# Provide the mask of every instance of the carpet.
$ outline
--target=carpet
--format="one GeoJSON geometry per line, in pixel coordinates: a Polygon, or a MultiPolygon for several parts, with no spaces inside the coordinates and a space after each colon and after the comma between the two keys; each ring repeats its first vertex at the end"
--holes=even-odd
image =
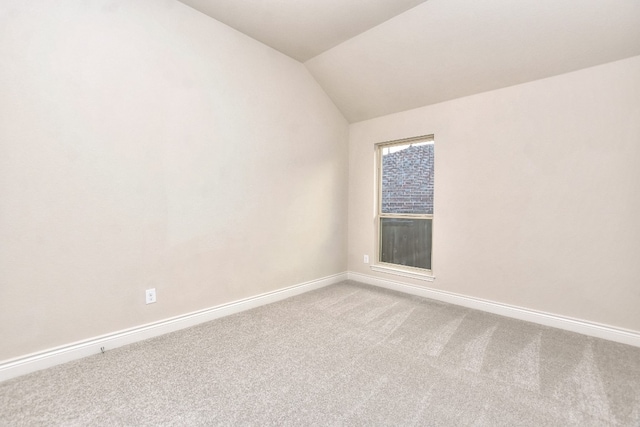
{"type": "Polygon", "coordinates": [[[620,344],[348,281],[292,298],[0,383],[0,426],[166,426],[229,425],[472,426],[640,426],[640,348],[620,344]]]}

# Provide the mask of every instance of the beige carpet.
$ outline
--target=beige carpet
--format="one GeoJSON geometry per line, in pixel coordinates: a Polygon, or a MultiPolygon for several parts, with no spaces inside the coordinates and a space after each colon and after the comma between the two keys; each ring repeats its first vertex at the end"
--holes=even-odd
{"type": "Polygon", "coordinates": [[[345,282],[267,306],[0,383],[0,426],[228,425],[321,425],[494,426],[640,426],[640,349],[354,283],[345,282]]]}

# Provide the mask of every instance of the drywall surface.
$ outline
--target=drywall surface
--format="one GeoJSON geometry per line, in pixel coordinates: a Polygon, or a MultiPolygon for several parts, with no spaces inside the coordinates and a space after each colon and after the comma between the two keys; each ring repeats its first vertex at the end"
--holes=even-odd
{"type": "Polygon", "coordinates": [[[303,65],[182,4],[171,0],[26,2],[9,0],[0,4],[0,340],[0,361],[282,288],[346,271],[347,159],[348,124],[303,65]],[[144,290],[157,288],[157,303],[145,305],[144,290]]]}
{"type": "Polygon", "coordinates": [[[633,330],[640,331],[640,263],[638,259],[640,252],[640,109],[640,56],[525,84],[463,98],[350,125],[349,168],[349,271],[448,291],[488,300],[633,330]],[[435,134],[435,172],[433,270],[435,282],[426,282],[375,272],[362,262],[364,253],[376,258],[375,226],[374,143],[427,134],[435,134]]]}
{"type": "Polygon", "coordinates": [[[572,1],[538,0],[505,1],[501,0],[437,0],[424,2],[308,60],[304,63],[351,123],[544,78],[640,55],[640,2],[633,0],[604,1],[600,0],[581,0],[578,5],[572,1]]]}

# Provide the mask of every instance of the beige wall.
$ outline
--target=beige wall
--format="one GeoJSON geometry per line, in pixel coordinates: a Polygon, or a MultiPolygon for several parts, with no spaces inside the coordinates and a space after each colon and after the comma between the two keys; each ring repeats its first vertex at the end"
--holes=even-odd
{"type": "Polygon", "coordinates": [[[347,159],[348,124],[303,65],[175,1],[35,1],[8,0],[0,5],[0,304],[0,361],[346,271],[347,159]],[[144,289],[157,287],[158,303],[144,305],[144,289]]]}
{"type": "Polygon", "coordinates": [[[640,57],[346,126],[345,120],[301,64],[173,0],[124,2],[65,0],[58,2],[5,0],[0,9],[0,361],[346,271],[357,272],[640,331],[640,264],[636,259],[640,253],[640,197],[637,188],[640,181],[640,57]],[[434,268],[436,282],[428,283],[376,273],[362,263],[362,254],[375,255],[374,231],[373,143],[431,133],[436,136],[436,206],[434,268]],[[144,305],[144,289],[158,289],[158,303],[144,305]],[[350,131],[348,166],[346,132],[350,131]]]}
{"type": "Polygon", "coordinates": [[[350,128],[349,163],[349,271],[436,288],[469,296],[640,331],[640,56],[551,78],[352,124],[350,128]],[[372,272],[363,262],[363,254],[375,256],[374,227],[374,143],[432,133],[435,137],[435,203],[433,267],[436,280],[432,283],[372,272]]]}

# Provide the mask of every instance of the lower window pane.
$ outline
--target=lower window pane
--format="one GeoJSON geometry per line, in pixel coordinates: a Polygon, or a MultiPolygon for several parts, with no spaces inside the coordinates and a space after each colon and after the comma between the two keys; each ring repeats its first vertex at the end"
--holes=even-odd
{"type": "Polygon", "coordinates": [[[380,259],[382,262],[426,269],[431,269],[431,265],[432,219],[415,219],[381,218],[380,225],[381,246],[380,251],[380,259]]]}

